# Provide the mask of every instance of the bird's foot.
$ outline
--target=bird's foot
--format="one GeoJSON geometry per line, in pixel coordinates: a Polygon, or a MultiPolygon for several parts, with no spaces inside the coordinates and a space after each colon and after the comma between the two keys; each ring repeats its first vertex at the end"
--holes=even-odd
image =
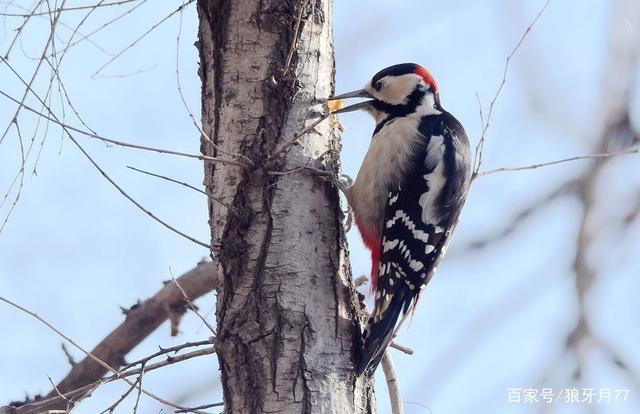
{"type": "Polygon", "coordinates": [[[349,206],[348,205],[346,213],[345,211],[346,217],[344,225],[344,232],[347,233],[351,230],[353,222],[354,217],[353,213],[353,209],[349,206]]]}
{"type": "Polygon", "coordinates": [[[353,183],[353,179],[349,176],[345,174],[338,176],[332,171],[328,170],[323,167],[307,166],[305,169],[309,171],[313,174],[333,184],[347,197],[347,202],[349,199],[349,190],[353,183]]]}

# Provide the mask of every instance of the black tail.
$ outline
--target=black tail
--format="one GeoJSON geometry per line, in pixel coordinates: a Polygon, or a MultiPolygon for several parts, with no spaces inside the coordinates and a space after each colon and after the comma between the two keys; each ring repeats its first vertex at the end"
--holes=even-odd
{"type": "MultiPolygon", "coordinates": [[[[396,325],[401,313],[405,313],[411,304],[413,295],[405,285],[405,289],[398,289],[395,291],[391,302],[377,320],[371,316],[364,334],[364,346],[362,354],[356,370],[358,376],[363,374],[366,371],[374,372],[381,360],[388,346],[392,340],[396,329],[396,325]]],[[[375,315],[375,309],[373,315],[375,315]]]]}

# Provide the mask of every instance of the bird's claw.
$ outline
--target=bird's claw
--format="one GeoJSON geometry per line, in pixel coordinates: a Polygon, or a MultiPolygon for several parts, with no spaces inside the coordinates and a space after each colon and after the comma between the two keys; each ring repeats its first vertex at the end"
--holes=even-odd
{"type": "Polygon", "coordinates": [[[344,224],[344,232],[347,233],[350,231],[353,223],[353,210],[351,206],[347,206],[345,223],[344,224]]]}
{"type": "Polygon", "coordinates": [[[353,183],[353,179],[349,176],[345,174],[341,174],[340,177],[336,177],[335,172],[322,168],[318,168],[309,166],[305,168],[315,175],[326,181],[330,182],[336,186],[348,199],[348,191],[353,183]]]}

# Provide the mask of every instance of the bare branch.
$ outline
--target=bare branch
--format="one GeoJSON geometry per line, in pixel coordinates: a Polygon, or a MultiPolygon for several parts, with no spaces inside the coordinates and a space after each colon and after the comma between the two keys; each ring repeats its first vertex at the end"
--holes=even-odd
{"type": "Polygon", "coordinates": [[[385,352],[383,357],[381,363],[386,380],[389,394],[392,414],[404,414],[404,409],[396,371],[391,358],[388,352],[385,352]]]}
{"type": "Polygon", "coordinates": [[[531,202],[523,209],[515,214],[512,218],[505,220],[505,224],[503,225],[492,234],[486,235],[480,238],[452,251],[450,255],[455,255],[468,252],[468,251],[482,249],[493,243],[497,242],[506,238],[514,233],[525,223],[528,218],[541,211],[552,202],[561,197],[575,194],[577,190],[578,182],[574,180],[560,185],[552,191],[531,202]]]}
{"type": "Polygon", "coordinates": [[[94,79],[100,75],[100,72],[116,60],[126,52],[133,47],[140,41],[148,35],[155,29],[176,14],[180,12],[187,6],[194,2],[196,0],[188,0],[177,8],[162,19],[150,27],[147,31],[137,38],[130,44],[125,48],[110,59],[96,70],[91,76],[94,79]]]}
{"type": "Polygon", "coordinates": [[[99,4],[94,4],[82,6],[68,7],[61,7],[43,12],[34,12],[26,14],[8,13],[0,13],[0,16],[15,17],[22,17],[24,18],[34,16],[39,16],[56,14],[64,12],[77,11],[89,9],[93,10],[98,8],[105,7],[122,5],[128,3],[135,2],[141,0],[121,0],[116,2],[99,4]]]}
{"type": "Polygon", "coordinates": [[[144,363],[141,367],[140,374],[138,378],[138,390],[133,410],[133,414],[137,414],[138,409],[141,395],[142,393],[142,382],[145,371],[145,368],[144,363]]]}
{"type": "MultiPolygon", "coordinates": [[[[76,342],[56,328],[47,321],[35,313],[20,305],[4,297],[0,296],[0,300],[12,306],[38,320],[59,336],[64,339],[86,355],[89,358],[94,362],[98,364],[104,369],[113,373],[117,378],[121,378],[132,386],[133,382],[121,376],[117,370],[91,353],[86,350],[76,342]]],[[[185,408],[170,401],[164,399],[142,388],[142,392],[146,395],[165,405],[180,409],[185,408]]],[[[57,394],[61,393],[59,386],[55,386],[53,391],[57,394]]]]}
{"type": "MultiPolygon", "coordinates": [[[[141,377],[141,375],[134,383],[133,385],[129,386],[127,390],[121,396],[118,400],[117,400],[110,406],[101,412],[100,414],[104,414],[107,413],[112,414],[115,410],[129,395],[140,383],[141,377]]],[[[64,399],[64,395],[60,394],[64,399]]]]}
{"type": "Polygon", "coordinates": [[[137,207],[144,212],[150,217],[168,229],[181,236],[205,248],[210,249],[210,245],[195,238],[177,229],[171,225],[157,217],[157,216],[143,206],[136,200],[132,197],[109,176],[86,151],[69,132],[65,130],[67,133],[70,139],[83,154],[104,177],[108,181],[126,198],[130,201],[137,207]]]}
{"type": "Polygon", "coordinates": [[[396,343],[397,342],[391,342],[389,346],[404,353],[408,355],[413,355],[414,351],[410,348],[396,343]]]}
{"type": "MultiPolygon", "coordinates": [[[[73,42],[69,41],[65,48],[65,52],[77,45],[85,40],[95,45],[95,44],[90,38],[97,33],[121,19],[130,14],[150,0],[141,0],[135,5],[119,15],[103,24],[96,29],[85,35],[81,34],[81,38],[73,42]]],[[[114,56],[116,54],[102,50],[108,55],[110,56],[114,56]]]]}
{"type": "Polygon", "coordinates": [[[238,209],[229,204],[198,188],[194,186],[187,183],[176,180],[166,176],[161,175],[130,166],[126,167],[130,169],[147,175],[148,175],[166,180],[186,187],[201,193],[206,196],[210,199],[220,204],[225,207],[236,215],[240,214],[239,213],[238,209]]]}
{"type": "MultiPolygon", "coordinates": [[[[102,385],[119,380],[124,380],[130,384],[134,382],[127,380],[128,377],[141,374],[142,368],[138,369],[132,369],[109,376],[103,379],[99,379],[89,384],[70,391],[66,392],[62,396],[55,394],[51,397],[47,396],[45,399],[27,403],[19,406],[10,406],[0,407],[0,414],[32,414],[53,413],[60,409],[54,407],[58,407],[67,400],[71,400],[76,403],[102,385]]],[[[144,367],[145,373],[194,358],[214,354],[216,349],[209,347],[171,358],[144,367]]],[[[195,408],[182,407],[178,408],[174,406],[174,408],[200,414],[207,414],[195,408]]],[[[144,388],[141,392],[145,393],[144,388]]]]}
{"type": "Polygon", "coordinates": [[[57,387],[53,382],[49,376],[47,376],[48,380],[58,395],[60,397],[66,402],[66,406],[64,410],[65,413],[69,413],[70,411],[73,407],[75,403],[62,394],[57,387]]]}
{"type": "MultiPolygon", "coordinates": [[[[160,219],[134,199],[126,192],[107,174],[78,142],[68,130],[72,130],[87,134],[79,129],[68,126],[58,120],[57,116],[53,113],[48,105],[32,90],[30,85],[27,85],[17,72],[12,68],[11,69],[14,73],[27,87],[27,91],[31,91],[36,98],[41,102],[53,117],[51,118],[41,113],[41,115],[62,126],[63,130],[67,134],[69,138],[98,171],[124,196],[136,206],[152,218],[170,230],[193,242],[210,250],[209,244],[200,241],[184,233],[160,219]]],[[[0,90],[0,94],[5,96],[29,110],[38,113],[38,112],[28,107],[0,90]]],[[[7,63],[6,60],[2,59],[7,63]]]]}
{"type": "MultiPolygon", "coordinates": [[[[30,91],[32,86],[35,81],[48,50],[49,50],[55,34],[55,29],[60,15],[58,12],[51,23],[51,27],[50,32],[41,56],[28,83],[23,81],[26,87],[23,95],[20,101],[14,99],[19,105],[11,119],[16,120],[30,91]]],[[[11,126],[10,123],[0,137],[0,144],[4,141],[11,126]]],[[[2,56],[2,61],[9,66],[7,61],[9,54],[9,50],[3,58],[2,56]]],[[[65,6],[66,0],[63,0],[61,8],[65,6]]]]}
{"type": "MultiPolygon", "coordinates": [[[[54,115],[53,117],[42,113],[0,90],[0,94],[19,105],[23,108],[68,130],[77,132],[88,137],[97,139],[107,143],[125,147],[149,151],[192,158],[209,162],[218,162],[231,165],[248,167],[248,164],[242,162],[197,154],[193,154],[170,150],[134,144],[109,138],[71,126],[60,121],[54,115]]],[[[47,109],[51,112],[47,105],[47,109]]]]}
{"type": "Polygon", "coordinates": [[[202,405],[201,406],[193,407],[187,410],[178,410],[174,412],[176,413],[186,413],[191,412],[194,410],[200,410],[209,408],[220,407],[224,405],[224,403],[220,402],[219,403],[215,403],[202,405]]]}
{"type": "Polygon", "coordinates": [[[213,336],[207,340],[200,341],[194,342],[188,342],[175,346],[167,348],[158,347],[161,349],[157,352],[149,355],[133,362],[128,363],[121,368],[121,371],[126,370],[133,367],[137,365],[146,365],[150,361],[160,356],[178,352],[188,348],[197,347],[213,344],[213,336]]]}
{"type": "Polygon", "coordinates": [[[481,172],[476,174],[477,177],[489,175],[502,172],[511,172],[535,169],[548,166],[570,162],[580,160],[584,160],[608,158],[614,157],[622,155],[636,154],[640,152],[640,148],[630,148],[624,150],[577,156],[553,161],[518,167],[505,167],[481,172]]]}
{"type": "Polygon", "coordinates": [[[275,160],[283,153],[293,146],[297,144],[300,138],[306,134],[311,131],[324,120],[331,116],[331,112],[327,112],[315,121],[305,127],[295,134],[293,136],[290,140],[282,144],[274,150],[272,154],[268,158],[268,162],[272,162],[275,160]]]}
{"type": "MultiPolygon", "coordinates": [[[[483,126],[480,139],[476,147],[475,152],[472,180],[478,175],[482,162],[483,150],[492,115],[497,101],[507,81],[507,76],[511,60],[523,43],[526,38],[542,15],[547,8],[551,0],[547,0],[541,9],[527,28],[511,52],[506,58],[501,82],[490,104],[488,113],[486,118],[486,122],[483,122],[483,126]]],[[[484,118],[482,112],[482,107],[480,104],[480,112],[481,120],[484,118]]],[[[480,103],[479,98],[476,94],[479,103],[480,103]]]]}
{"type": "MultiPolygon", "coordinates": [[[[136,346],[173,315],[184,312],[184,299],[182,294],[173,283],[167,283],[160,291],[150,298],[129,310],[123,323],[102,340],[90,353],[83,351],[88,356],[73,367],[63,380],[57,384],[57,388],[64,394],[68,396],[70,391],[80,389],[84,391],[73,395],[74,400],[93,389],[105,373],[113,371],[124,364],[124,357],[136,346]]],[[[217,284],[217,268],[214,262],[203,262],[177,279],[189,297],[196,299],[214,289],[217,284]]],[[[30,403],[19,408],[19,414],[33,414],[46,411],[42,405],[34,405],[42,411],[30,411],[26,408],[34,404],[41,404],[40,402],[30,403]]],[[[63,401],[55,399],[44,405],[47,409],[59,409],[64,407],[63,401]]],[[[47,394],[46,398],[56,397],[57,393],[53,390],[47,394]]],[[[113,379],[126,375],[117,372],[113,379]]],[[[146,370],[151,370],[152,365],[147,365],[146,370]]],[[[153,355],[161,355],[165,350],[153,355]]]]}
{"type": "Polygon", "coordinates": [[[176,279],[171,268],[169,268],[173,283],[177,286],[188,306],[197,316],[205,325],[210,331],[215,338],[216,332],[214,328],[210,324],[206,318],[201,315],[197,307],[193,303],[186,291],[182,287],[180,283],[176,279]]]}

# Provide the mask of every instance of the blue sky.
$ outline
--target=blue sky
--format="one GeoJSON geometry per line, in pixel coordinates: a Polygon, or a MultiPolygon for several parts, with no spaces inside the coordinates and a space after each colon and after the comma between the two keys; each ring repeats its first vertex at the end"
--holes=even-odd
{"type": "MultiPolygon", "coordinates": [[[[540,405],[508,404],[506,388],[547,386],[559,389],[572,385],[565,377],[572,358],[560,359],[566,335],[577,321],[572,266],[581,207],[573,196],[559,197],[525,219],[510,236],[473,251],[468,243],[496,234],[523,209],[558,186],[580,175],[589,164],[578,162],[535,170],[487,176],[475,182],[448,257],[424,295],[415,317],[397,340],[415,350],[415,356],[394,353],[404,397],[408,414],[492,412],[521,414],[540,412],[540,405]]],[[[170,266],[177,275],[193,267],[208,252],[166,230],[129,203],[95,171],[59,130],[51,128],[34,176],[29,165],[20,202],[0,237],[0,293],[39,313],[89,349],[123,319],[118,309],[152,295],[169,276],[170,266]]],[[[379,68],[409,60],[428,67],[438,80],[444,106],[462,121],[474,145],[481,129],[476,92],[486,110],[501,80],[504,60],[544,2],[539,0],[499,1],[383,1],[376,3],[354,0],[334,4],[337,92],[359,89],[379,68]]],[[[612,24],[638,34],[639,28],[628,20],[612,22],[610,1],[586,0],[579,5],[553,0],[510,66],[508,81],[495,108],[485,150],[485,169],[524,165],[592,152],[601,127],[603,83],[612,24]]],[[[92,74],[111,57],[87,42],[81,43],[66,57],[61,70],[70,97],[89,126],[102,134],[125,141],[195,153],[199,151],[198,134],[181,103],[176,86],[176,40],[179,16],[173,17],[92,80],[92,74]]],[[[605,172],[594,226],[603,229],[589,254],[599,276],[589,301],[595,330],[623,355],[638,374],[640,370],[640,308],[634,296],[639,287],[637,246],[640,241],[640,220],[623,227],[620,222],[640,190],[640,172],[637,155],[614,160],[605,172]]],[[[128,164],[199,185],[203,180],[200,161],[113,147],[83,137],[81,142],[128,192],[159,216],[199,240],[209,240],[206,203],[201,194],[127,170],[128,164]]],[[[23,398],[24,392],[44,392],[69,369],[57,337],[37,322],[5,306],[0,306],[0,323],[5,338],[0,355],[0,374],[0,401],[23,398]]],[[[187,402],[206,403],[220,397],[210,393],[215,383],[216,361],[200,359],[147,377],[146,386],[169,398],[181,398],[194,383],[176,383],[171,379],[181,375],[202,381],[202,391],[187,402]]],[[[115,54],[176,6],[145,4],[134,13],[91,38],[102,47],[115,54]]],[[[179,67],[183,92],[193,112],[199,114],[200,90],[197,68],[195,8],[184,11],[179,67]]],[[[343,159],[344,171],[354,177],[368,144],[373,125],[365,113],[343,115],[343,159]]],[[[586,349],[586,381],[597,387],[631,388],[628,380],[598,350],[586,349]]],[[[182,336],[171,338],[165,325],[134,351],[131,359],[151,352],[159,344],[168,346],[207,336],[206,328],[191,314],[181,326],[182,336]]],[[[44,18],[25,35],[11,63],[24,72],[35,64],[28,57],[39,56],[48,23],[44,18]]],[[[19,166],[19,146],[13,133],[0,146],[0,195],[4,194],[19,166]]],[[[125,387],[115,383],[82,404],[75,412],[94,413],[104,409],[125,387]]],[[[367,274],[370,260],[354,229],[349,235],[353,275],[367,274]]],[[[635,392],[627,403],[597,406],[600,413],[637,413],[640,399],[635,392]]],[[[22,90],[8,70],[0,64],[0,89],[16,97],[22,90]]],[[[0,50],[5,50],[19,19],[0,21],[0,50]]],[[[86,25],[87,32],[122,11],[104,10],[86,25]]],[[[0,98],[0,126],[10,121],[14,105],[0,98]]],[[[585,413],[589,406],[559,404],[557,413],[585,413]]],[[[378,379],[379,412],[387,412],[386,390],[378,379]]],[[[214,299],[210,294],[198,303],[205,313],[213,309],[214,299]]],[[[29,137],[36,118],[24,114],[25,136],[29,137]]],[[[145,401],[145,410],[158,412],[153,401],[145,401]]],[[[45,90],[48,79],[39,78],[35,87],[45,90]]],[[[70,25],[83,14],[69,16],[70,25]]]]}

